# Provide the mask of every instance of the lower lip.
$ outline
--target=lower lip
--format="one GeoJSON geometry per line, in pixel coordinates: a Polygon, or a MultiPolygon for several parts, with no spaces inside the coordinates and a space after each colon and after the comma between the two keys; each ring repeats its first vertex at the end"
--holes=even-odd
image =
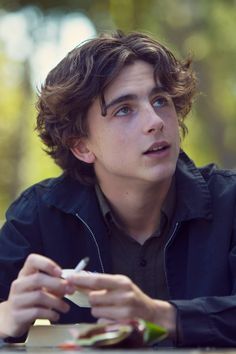
{"type": "Polygon", "coordinates": [[[144,155],[147,157],[150,158],[164,158],[168,156],[170,152],[170,147],[167,148],[162,150],[160,150],[154,151],[144,155]]]}

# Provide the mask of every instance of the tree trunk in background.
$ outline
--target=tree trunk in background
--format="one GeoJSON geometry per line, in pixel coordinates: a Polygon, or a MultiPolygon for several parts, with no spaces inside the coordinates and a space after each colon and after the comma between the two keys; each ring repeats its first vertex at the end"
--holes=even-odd
{"type": "Polygon", "coordinates": [[[10,197],[13,201],[18,194],[22,183],[21,178],[22,180],[21,172],[23,167],[24,155],[27,144],[26,143],[26,138],[28,126],[29,112],[30,107],[29,102],[31,102],[32,91],[30,81],[30,73],[29,62],[27,58],[22,66],[22,73],[21,98],[22,96],[21,106],[18,119],[16,121],[15,129],[13,135],[13,140],[14,141],[10,142],[11,148],[11,160],[14,167],[12,170],[14,174],[12,177],[12,181],[10,193],[10,197]]]}
{"type": "MultiPolygon", "coordinates": [[[[194,62],[194,68],[200,81],[199,85],[200,95],[195,104],[197,116],[199,120],[204,138],[199,141],[199,149],[204,149],[204,141],[211,146],[211,150],[215,151],[215,154],[221,167],[226,168],[232,168],[236,167],[236,161],[235,157],[236,149],[236,143],[233,147],[225,143],[225,138],[227,126],[226,125],[227,120],[225,118],[220,112],[217,105],[215,103],[216,98],[213,88],[215,83],[212,79],[212,71],[210,76],[209,59],[208,61],[204,60],[194,62]]],[[[165,31],[170,42],[170,43],[174,43],[177,48],[183,48],[183,44],[186,37],[186,32],[190,33],[195,31],[194,24],[188,28],[180,29],[176,29],[176,31],[170,31],[166,26],[165,31]]],[[[214,61],[214,55],[212,59],[214,61]]]]}

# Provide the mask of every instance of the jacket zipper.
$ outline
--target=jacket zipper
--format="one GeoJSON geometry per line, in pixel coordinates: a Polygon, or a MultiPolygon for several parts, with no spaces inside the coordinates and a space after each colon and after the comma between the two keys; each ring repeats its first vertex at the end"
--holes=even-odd
{"type": "Polygon", "coordinates": [[[166,264],[166,250],[168,246],[171,242],[179,227],[180,226],[180,222],[177,222],[175,225],[174,229],[164,248],[164,270],[166,282],[169,294],[170,296],[169,286],[167,277],[166,264]]]}
{"type": "Polygon", "coordinates": [[[105,272],[102,260],[100,249],[95,236],[93,232],[89,226],[78,214],[77,212],[76,214],[75,214],[78,219],[85,225],[89,232],[89,233],[93,240],[95,244],[97,251],[100,264],[102,271],[102,273],[106,273],[105,272]]]}

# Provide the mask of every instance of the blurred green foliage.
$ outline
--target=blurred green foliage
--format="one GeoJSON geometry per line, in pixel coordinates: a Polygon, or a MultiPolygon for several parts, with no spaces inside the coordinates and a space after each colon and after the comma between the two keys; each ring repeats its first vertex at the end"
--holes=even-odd
{"type": "MultiPolygon", "coordinates": [[[[35,47],[47,39],[40,38],[41,28],[44,24],[43,19],[50,15],[58,19],[71,13],[83,13],[94,23],[97,32],[108,31],[119,28],[125,31],[139,30],[151,34],[168,46],[179,56],[184,58],[190,53],[194,59],[194,66],[199,78],[199,88],[200,94],[192,112],[188,118],[189,135],[182,144],[198,165],[214,161],[223,167],[232,168],[236,165],[235,159],[236,147],[235,139],[236,135],[236,45],[236,2],[232,0],[214,0],[210,1],[200,0],[137,0],[69,0],[65,1],[53,0],[30,1],[26,0],[0,0],[1,9],[0,20],[8,12],[18,11],[28,6],[35,6],[35,16],[41,17],[38,26],[34,32],[38,36],[33,36],[33,32],[28,29],[35,47]]],[[[30,83],[32,73],[29,66],[29,57],[22,61],[14,61],[8,57],[0,41],[0,75],[1,79],[0,94],[0,219],[4,219],[4,212],[7,206],[24,188],[33,183],[47,177],[58,175],[60,171],[43,151],[42,146],[35,133],[33,133],[36,113],[34,105],[37,96],[30,83]]]]}

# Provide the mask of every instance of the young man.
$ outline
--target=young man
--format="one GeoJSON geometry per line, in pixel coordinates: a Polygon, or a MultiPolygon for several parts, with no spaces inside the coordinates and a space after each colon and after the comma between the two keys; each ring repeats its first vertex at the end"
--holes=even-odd
{"type": "Polygon", "coordinates": [[[0,332],[2,338],[23,336],[36,318],[45,318],[57,323],[91,322],[104,319],[114,320],[138,317],[160,324],[168,329],[170,338],[176,346],[236,346],[236,265],[235,196],[236,176],[234,172],[220,170],[211,165],[199,170],[180,148],[180,132],[185,133],[184,119],[190,110],[195,91],[196,80],[189,61],[181,62],[166,48],[156,41],[142,34],[128,34],[117,33],[93,39],[74,49],[49,74],[38,101],[37,129],[50,154],[65,172],[61,177],[44,181],[28,189],[8,210],[6,222],[1,231],[0,242],[0,295],[3,301],[0,305],[0,332]],[[65,301],[64,295],[73,293],[78,286],[88,293],[91,309],[82,308],[65,301]],[[80,273],[65,280],[60,278],[62,268],[73,268],[83,256],[91,259],[86,269],[94,273],[80,273]]]}

